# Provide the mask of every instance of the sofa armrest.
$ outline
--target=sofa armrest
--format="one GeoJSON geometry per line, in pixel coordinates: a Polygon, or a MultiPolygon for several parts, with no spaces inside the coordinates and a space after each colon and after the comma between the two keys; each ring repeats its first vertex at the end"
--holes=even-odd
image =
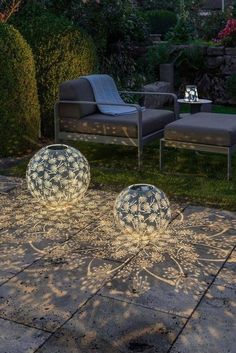
{"type": "Polygon", "coordinates": [[[179,117],[179,106],[178,99],[176,95],[177,94],[165,92],[154,92],[136,91],[119,91],[119,93],[123,94],[127,94],[136,95],[134,94],[141,95],[156,95],[169,96],[173,98],[174,104],[174,109],[175,119],[178,119],[179,117]]]}
{"type": "Polygon", "coordinates": [[[137,111],[142,111],[142,110],[141,106],[137,104],[127,103],[118,103],[100,102],[82,101],[78,101],[64,100],[60,100],[56,102],[55,105],[64,104],[77,104],[100,105],[120,106],[128,106],[136,108],[137,111]]]}
{"type": "Polygon", "coordinates": [[[101,102],[81,101],[61,100],[60,100],[55,103],[54,112],[54,119],[55,133],[55,137],[57,138],[59,130],[59,112],[58,112],[60,103],[61,104],[68,104],[77,105],[81,104],[96,105],[101,105],[120,106],[126,106],[133,107],[137,110],[138,122],[138,136],[140,140],[142,137],[142,110],[141,106],[137,104],[127,103],[117,103],[101,102]]]}

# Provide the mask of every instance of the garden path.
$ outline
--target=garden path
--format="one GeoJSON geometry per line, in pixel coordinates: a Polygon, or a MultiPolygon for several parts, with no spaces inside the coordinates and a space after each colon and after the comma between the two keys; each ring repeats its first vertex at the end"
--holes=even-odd
{"type": "Polygon", "coordinates": [[[43,209],[30,197],[23,180],[1,177],[0,182],[0,329],[0,353],[7,353],[131,353],[135,352],[156,353],[218,353],[235,352],[236,342],[235,330],[236,326],[236,249],[236,214],[224,211],[185,204],[171,203],[173,219],[167,231],[158,237],[144,238],[127,237],[117,230],[113,222],[112,210],[116,194],[98,190],[90,189],[77,208],[56,211],[43,209]]]}

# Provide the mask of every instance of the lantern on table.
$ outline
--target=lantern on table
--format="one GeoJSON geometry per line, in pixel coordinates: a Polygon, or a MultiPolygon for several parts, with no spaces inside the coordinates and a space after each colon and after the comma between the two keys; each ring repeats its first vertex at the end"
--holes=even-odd
{"type": "Polygon", "coordinates": [[[198,100],[198,95],[197,86],[195,85],[187,85],[185,91],[185,95],[184,100],[187,102],[198,102],[199,98],[198,100]]]}

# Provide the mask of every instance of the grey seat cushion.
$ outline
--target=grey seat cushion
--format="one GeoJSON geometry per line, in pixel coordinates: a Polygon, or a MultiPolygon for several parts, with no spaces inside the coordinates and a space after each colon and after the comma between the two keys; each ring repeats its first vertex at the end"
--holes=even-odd
{"type": "MultiPolygon", "coordinates": [[[[138,133],[137,118],[137,114],[131,114],[119,116],[113,116],[97,113],[85,117],[81,119],[73,118],[60,118],[60,131],[75,132],[89,134],[94,134],[111,136],[128,137],[136,138],[138,133]]],[[[145,136],[156,131],[164,129],[164,127],[175,119],[173,111],[162,110],[146,109],[143,113],[143,136],[145,136]]]]}
{"type": "Polygon", "coordinates": [[[186,142],[190,142],[204,144],[223,146],[231,146],[236,143],[236,116],[228,114],[222,114],[208,113],[200,112],[183,118],[176,121],[172,123],[165,127],[164,137],[168,140],[172,140],[186,142]]]}
{"type": "MultiPolygon", "coordinates": [[[[59,99],[61,100],[84,101],[88,101],[95,102],[95,100],[92,88],[88,80],[83,78],[78,79],[66,81],[61,84],[59,88],[59,99]]],[[[59,115],[65,117],[77,117],[81,118],[88,115],[96,113],[98,111],[96,105],[81,104],[79,105],[71,104],[73,105],[63,104],[59,104],[59,115]]]]}

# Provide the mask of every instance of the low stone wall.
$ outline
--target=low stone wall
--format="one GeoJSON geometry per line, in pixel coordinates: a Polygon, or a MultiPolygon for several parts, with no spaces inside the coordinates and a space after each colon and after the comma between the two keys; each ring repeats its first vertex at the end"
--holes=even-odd
{"type": "MultiPolygon", "coordinates": [[[[236,75],[236,48],[231,48],[206,46],[202,47],[202,46],[198,48],[200,48],[203,55],[205,64],[203,68],[199,70],[199,75],[193,80],[196,82],[188,82],[188,77],[183,77],[183,82],[179,89],[180,89],[180,94],[182,94],[184,89],[184,85],[193,83],[197,85],[199,92],[202,97],[210,99],[219,104],[236,104],[236,96],[232,96],[229,91],[228,83],[232,75],[236,75]]],[[[178,52],[189,46],[183,45],[178,46],[174,46],[173,50],[178,52]]]]}

